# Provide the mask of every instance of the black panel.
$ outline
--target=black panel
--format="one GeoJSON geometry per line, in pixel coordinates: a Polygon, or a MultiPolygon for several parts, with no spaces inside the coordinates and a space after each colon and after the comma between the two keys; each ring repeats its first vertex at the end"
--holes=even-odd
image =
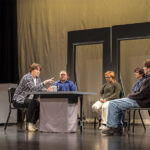
{"type": "Polygon", "coordinates": [[[116,72],[117,78],[119,78],[120,74],[120,41],[124,40],[137,39],[150,38],[150,23],[148,22],[144,23],[141,23],[131,24],[115,26],[112,27],[112,52],[113,50],[112,57],[112,66],[114,71],[116,72]]]}
{"type": "MultiPolygon", "coordinates": [[[[97,44],[99,43],[103,44],[103,73],[107,71],[112,69],[111,61],[112,59],[110,47],[110,28],[102,28],[98,29],[92,29],[84,30],[72,31],[68,32],[68,47],[67,66],[67,70],[71,79],[71,80],[76,81],[76,72],[75,68],[76,60],[76,46],[80,45],[97,44]]],[[[103,77],[103,81],[104,83],[104,79],[103,77]]]]}
{"type": "Polygon", "coordinates": [[[0,22],[1,20],[0,27],[0,66],[1,70],[0,77],[0,83],[14,83],[18,82],[18,57],[17,38],[17,7],[16,0],[1,0],[0,5],[0,22]]]}

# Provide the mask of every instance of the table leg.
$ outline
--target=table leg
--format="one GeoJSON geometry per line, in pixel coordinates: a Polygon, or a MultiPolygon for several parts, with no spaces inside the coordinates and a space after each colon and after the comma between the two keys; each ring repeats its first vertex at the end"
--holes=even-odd
{"type": "Polygon", "coordinates": [[[80,132],[82,132],[83,128],[83,96],[81,96],[80,99],[80,132]]]}

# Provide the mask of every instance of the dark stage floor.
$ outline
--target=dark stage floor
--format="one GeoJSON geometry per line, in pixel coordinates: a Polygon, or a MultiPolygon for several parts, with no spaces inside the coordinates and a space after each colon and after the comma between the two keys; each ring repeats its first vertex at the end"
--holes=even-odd
{"type": "Polygon", "coordinates": [[[16,125],[12,125],[14,126],[8,126],[6,133],[3,126],[0,126],[0,150],[149,150],[150,148],[150,126],[147,126],[147,129],[145,133],[144,130],[142,126],[136,126],[134,135],[131,131],[129,135],[125,132],[123,136],[105,136],[100,134],[102,133],[98,130],[94,130],[92,125],[86,125],[82,134],[81,135],[79,131],[76,133],[45,133],[39,132],[33,133],[29,133],[23,130],[18,129],[16,125]]]}

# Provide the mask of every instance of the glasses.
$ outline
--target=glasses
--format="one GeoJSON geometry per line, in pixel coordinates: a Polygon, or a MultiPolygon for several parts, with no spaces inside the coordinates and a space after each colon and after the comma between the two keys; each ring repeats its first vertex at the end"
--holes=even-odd
{"type": "Polygon", "coordinates": [[[108,79],[112,77],[105,77],[106,79],[109,78],[108,79]]]}
{"type": "Polygon", "coordinates": [[[60,74],[60,77],[67,77],[67,75],[65,74],[60,74]]]}

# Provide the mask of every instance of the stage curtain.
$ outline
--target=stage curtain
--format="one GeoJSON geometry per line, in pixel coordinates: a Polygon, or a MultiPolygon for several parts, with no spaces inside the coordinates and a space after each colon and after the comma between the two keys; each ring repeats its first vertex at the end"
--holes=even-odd
{"type": "Polygon", "coordinates": [[[16,4],[16,0],[1,0],[0,3],[0,22],[1,20],[0,27],[0,67],[1,71],[0,76],[0,83],[18,83],[19,78],[18,73],[18,59],[17,40],[17,14],[16,9],[17,11],[16,4]]]}
{"type": "MultiPolygon", "coordinates": [[[[17,0],[17,9],[18,41],[18,58],[19,75],[20,77],[28,71],[28,68],[31,63],[36,62],[40,63],[42,66],[41,78],[44,79],[49,78],[54,76],[56,81],[58,78],[59,70],[66,69],[67,59],[67,32],[70,31],[95,28],[110,27],[114,25],[131,24],[135,23],[148,22],[150,21],[150,1],[148,0],[91,0],[17,0]]],[[[83,67],[84,71],[77,68],[78,72],[78,77],[80,80],[79,84],[81,89],[98,93],[100,86],[101,88],[103,74],[101,71],[101,63],[97,66],[98,61],[93,61],[89,69],[83,67]],[[90,82],[85,84],[82,78],[84,76],[86,82],[90,82]],[[94,71],[93,76],[90,74],[94,71]],[[97,67],[100,67],[97,72],[97,67]],[[86,85],[90,84],[90,86],[86,85]]],[[[93,51],[89,53],[91,46],[86,46],[87,51],[83,49],[85,59],[89,59],[89,55],[97,56],[97,51],[102,49],[102,47],[92,47],[93,51]]],[[[134,44],[134,48],[133,46],[127,42],[121,44],[123,47],[123,51],[129,52],[129,49],[136,53],[138,44],[134,44]]],[[[138,60],[138,54],[136,59],[131,59],[130,62],[133,62],[129,65],[129,74],[125,73],[126,76],[122,78],[129,78],[133,75],[132,70],[136,67],[135,60],[138,60]]],[[[87,117],[91,117],[92,113],[90,107],[91,104],[94,100],[89,99],[84,103],[87,107],[86,112],[87,117]]],[[[141,49],[137,50],[142,52],[143,55],[147,55],[148,46],[144,51],[143,47],[150,44],[147,40],[147,42],[141,42],[141,49]]],[[[82,66],[85,64],[88,64],[88,60],[84,60],[80,55],[77,62],[82,66]]],[[[124,61],[128,61],[127,57],[121,57],[121,65],[124,61]]],[[[126,70],[124,70],[124,66],[122,64],[121,72],[122,76],[126,70]]],[[[145,56],[137,62],[142,63],[145,56]]],[[[102,62],[102,59],[100,55],[100,62],[102,62]]],[[[81,47],[76,49],[82,49],[81,47]]]]}

